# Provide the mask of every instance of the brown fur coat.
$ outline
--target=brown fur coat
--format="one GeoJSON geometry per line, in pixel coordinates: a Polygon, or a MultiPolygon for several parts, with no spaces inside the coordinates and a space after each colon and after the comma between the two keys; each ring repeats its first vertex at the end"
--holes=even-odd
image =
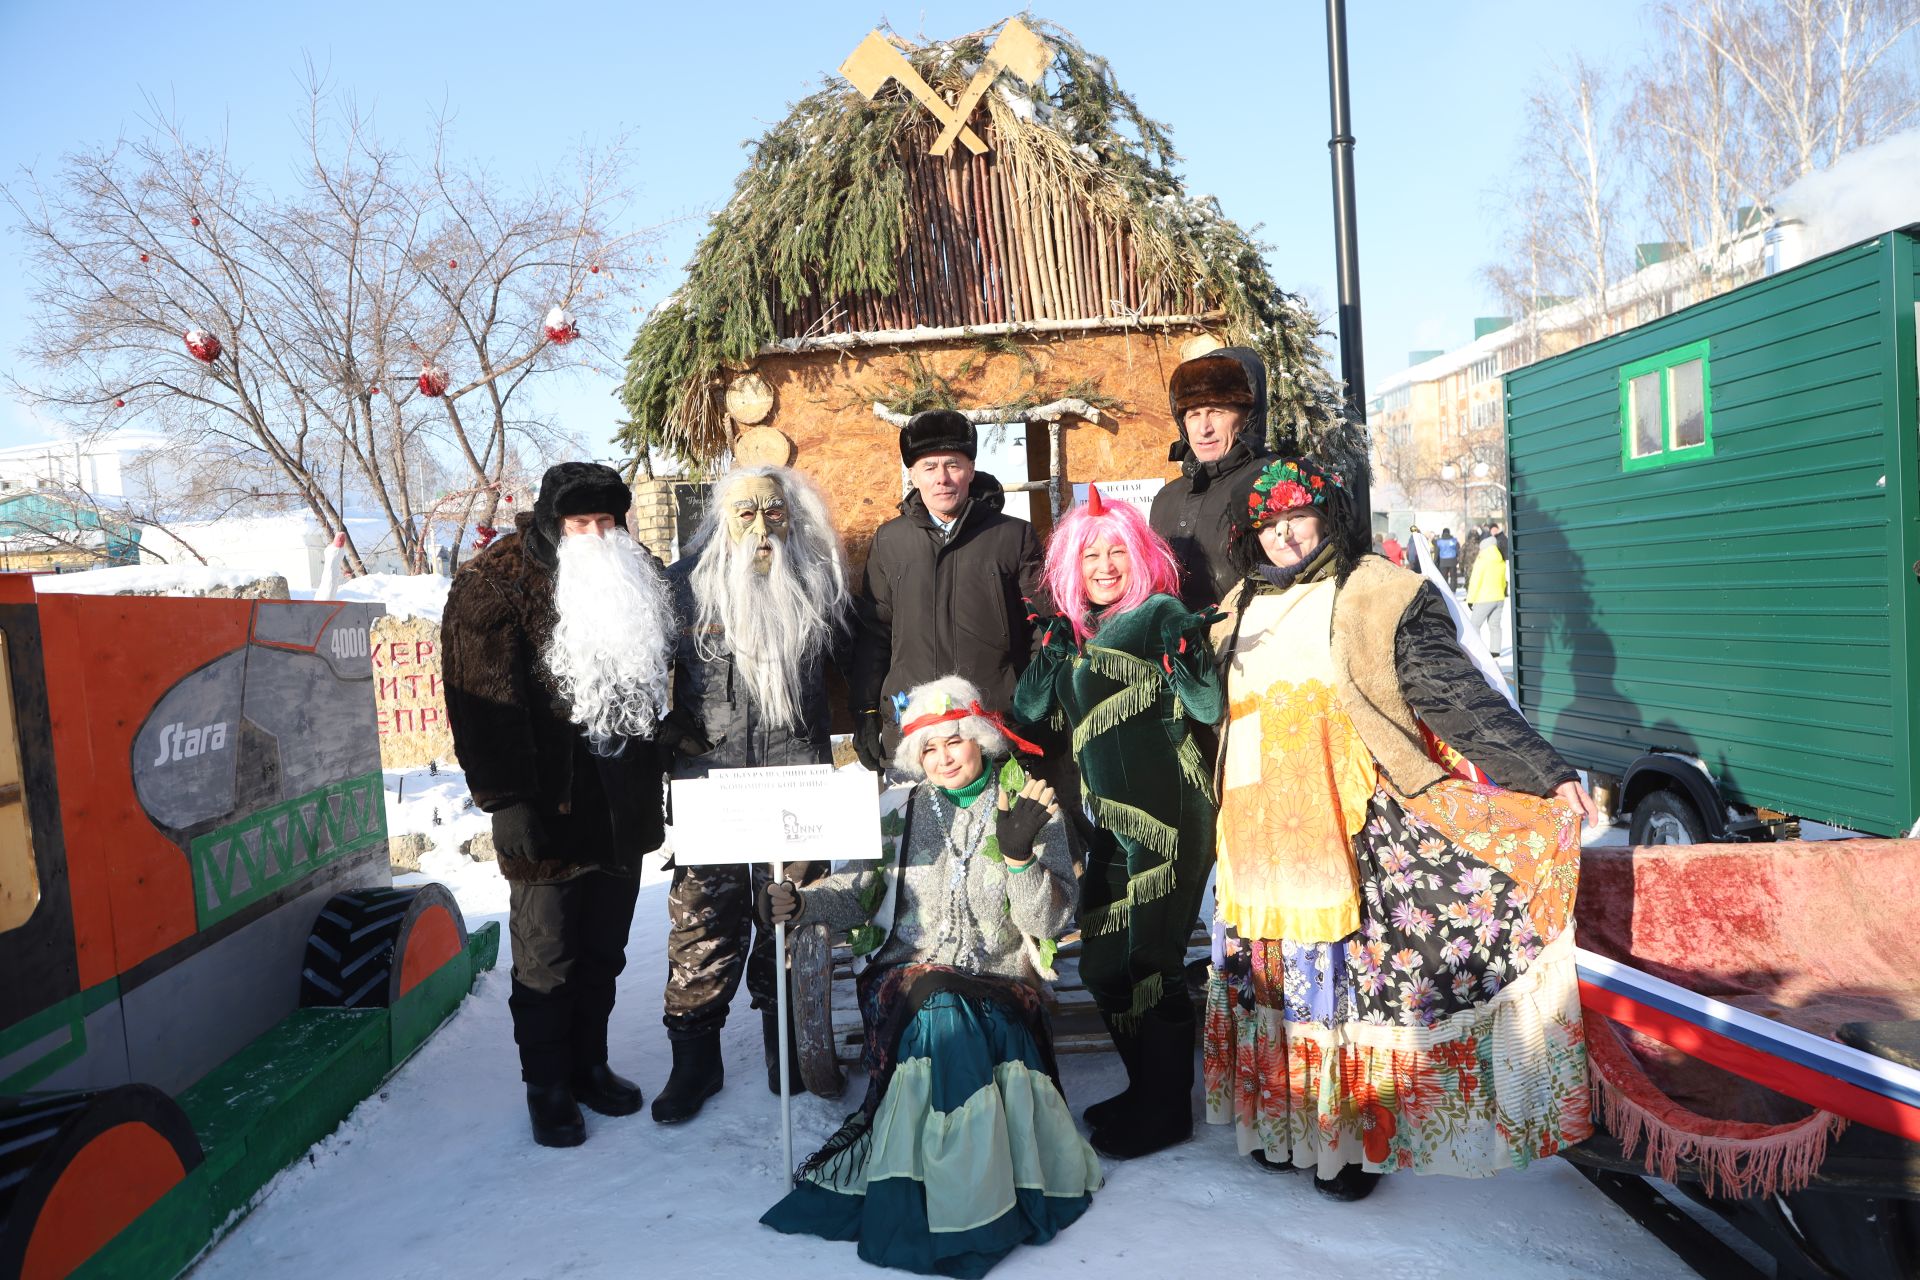
{"type": "Polygon", "coordinates": [[[547,835],[546,856],[536,861],[502,859],[499,866],[507,879],[537,882],[562,878],[583,867],[608,866],[631,869],[640,853],[658,844],[660,774],[649,743],[634,743],[617,768],[598,767],[540,659],[555,627],[554,594],[556,566],[550,544],[534,528],[530,514],[516,519],[516,531],[495,542],[458,571],[450,589],[441,631],[445,695],[455,750],[476,806],[490,814],[522,802],[536,808],[547,835]],[[621,802],[638,801],[634,826],[643,849],[615,849],[609,793],[601,773],[612,772],[621,802]]]}

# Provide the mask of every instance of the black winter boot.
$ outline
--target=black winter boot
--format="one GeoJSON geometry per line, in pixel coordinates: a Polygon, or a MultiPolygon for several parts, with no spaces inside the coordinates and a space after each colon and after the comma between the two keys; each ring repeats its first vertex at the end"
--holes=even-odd
{"type": "Polygon", "coordinates": [[[706,1101],[720,1090],[725,1079],[720,1049],[720,1032],[716,1030],[691,1038],[670,1041],[673,1063],[669,1079],[652,1103],[651,1114],[656,1122],[664,1124],[680,1123],[697,1115],[706,1101]]]}
{"type": "Polygon", "coordinates": [[[1095,1131],[1089,1142],[1098,1152],[1116,1159],[1131,1159],[1151,1154],[1191,1139],[1193,1123],[1191,1093],[1194,1075],[1194,1026],[1190,1013],[1186,1019],[1172,1019],[1150,1012],[1141,1019],[1139,1031],[1141,1066],[1133,1106],[1109,1127],[1095,1131]]]}
{"type": "MultiPolygon", "coordinates": [[[[770,1092],[778,1094],[780,1090],[779,1049],[779,1022],[777,1011],[773,1009],[762,1009],[764,1055],[767,1071],[767,1081],[770,1092]]],[[[789,1085],[792,1093],[797,1094],[804,1091],[801,1075],[797,1029],[793,1024],[793,1005],[789,1003],[788,1051],[789,1085]]]]}
{"type": "Polygon", "coordinates": [[[615,1117],[632,1115],[640,1109],[643,1101],[642,1091],[636,1084],[612,1071],[606,1062],[602,1062],[575,1074],[572,1093],[579,1103],[604,1116],[615,1117]]]}
{"type": "Polygon", "coordinates": [[[581,1145],[586,1139],[584,1120],[573,1095],[567,1087],[559,1085],[540,1085],[529,1083],[527,1087],[527,1102],[533,1136],[537,1144],[550,1147],[571,1147],[581,1145]]]}
{"type": "Polygon", "coordinates": [[[1108,1014],[1101,1015],[1127,1076],[1127,1086],[1121,1093],[1090,1105],[1082,1112],[1086,1123],[1093,1129],[1120,1127],[1131,1114],[1138,1093],[1141,1068],[1141,1048],[1137,1029],[1122,1029],[1108,1014]]]}
{"type": "Polygon", "coordinates": [[[1344,1166],[1332,1179],[1314,1178],[1314,1185],[1316,1190],[1329,1198],[1345,1202],[1359,1201],[1370,1195],[1377,1187],[1383,1175],[1379,1173],[1369,1172],[1357,1165],[1344,1166]]]}

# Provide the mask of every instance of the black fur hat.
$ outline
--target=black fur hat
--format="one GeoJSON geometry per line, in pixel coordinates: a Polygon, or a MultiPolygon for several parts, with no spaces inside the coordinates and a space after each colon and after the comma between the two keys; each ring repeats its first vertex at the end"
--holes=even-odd
{"type": "Polygon", "coordinates": [[[536,557],[545,563],[552,564],[561,536],[561,521],[568,516],[608,514],[624,529],[632,502],[631,490],[616,471],[603,464],[588,462],[566,462],[550,467],[544,474],[532,514],[532,535],[536,557]]]}
{"type": "Polygon", "coordinates": [[[977,433],[973,424],[960,412],[949,409],[934,409],[915,414],[900,432],[900,448],[903,464],[910,466],[921,457],[937,452],[959,452],[972,461],[977,455],[977,433]]]}
{"type": "Polygon", "coordinates": [[[544,474],[534,509],[536,519],[556,525],[564,517],[594,514],[610,514],[623,525],[632,502],[631,491],[615,470],[603,464],[588,462],[566,462],[551,467],[544,474]]]}

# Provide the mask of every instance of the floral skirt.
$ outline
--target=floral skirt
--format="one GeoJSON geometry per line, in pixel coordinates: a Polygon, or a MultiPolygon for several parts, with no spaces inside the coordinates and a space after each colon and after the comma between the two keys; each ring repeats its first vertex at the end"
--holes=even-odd
{"type": "Polygon", "coordinates": [[[1332,1175],[1345,1166],[1482,1176],[1544,1157],[1591,1134],[1587,1068],[1570,920],[1578,873],[1578,825],[1568,810],[1550,801],[1450,779],[1409,800],[1378,790],[1354,844],[1361,890],[1361,928],[1338,943],[1239,938],[1218,926],[1208,993],[1204,1056],[1208,1120],[1235,1124],[1239,1149],[1332,1175]]]}
{"type": "Polygon", "coordinates": [[[798,1186],[760,1219],[781,1232],[857,1242],[858,1257],[869,1263],[939,1276],[981,1277],[1018,1245],[1044,1243],[1083,1214],[1102,1181],[1098,1158],[1077,1131],[1055,1078],[1043,1013],[1029,988],[929,966],[911,966],[868,990],[869,1034],[869,1063],[879,1058],[878,1088],[821,1151],[802,1165],[798,1186]],[[893,1035],[875,1034],[892,1024],[893,1035]]]}

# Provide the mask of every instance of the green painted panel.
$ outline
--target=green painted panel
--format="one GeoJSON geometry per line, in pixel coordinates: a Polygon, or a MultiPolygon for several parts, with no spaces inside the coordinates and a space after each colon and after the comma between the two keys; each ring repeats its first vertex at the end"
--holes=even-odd
{"type": "MultiPolygon", "coordinates": [[[[1904,473],[1892,447],[1899,419],[1912,413],[1914,275],[1910,237],[1899,233],[1828,256],[1641,327],[1508,374],[1506,384],[1512,494],[1517,682],[1527,714],[1576,763],[1616,770],[1654,746],[1697,753],[1735,799],[1886,834],[1905,828],[1920,805],[1909,682],[1915,602],[1890,571],[1910,536],[1920,557],[1913,487],[1885,482],[1904,473]],[[1707,343],[1714,457],[1682,465],[1622,470],[1620,370],[1694,343],[1707,343]],[[1904,342],[1895,322],[1903,307],[1907,326],[1904,342]]],[[[1907,427],[1907,459],[1920,444],[1907,427]]]]}
{"type": "Polygon", "coordinates": [[[178,1275],[206,1248],[217,1227],[208,1199],[209,1179],[204,1176],[204,1166],[191,1173],[138,1216],[72,1273],[72,1280],[140,1280],[178,1275]]]}
{"type": "Polygon", "coordinates": [[[397,1001],[390,1011],[390,1056],[392,1066],[398,1067],[451,1015],[471,988],[473,973],[470,954],[464,948],[397,1001]]]}
{"type": "Polygon", "coordinates": [[[178,1099],[204,1144],[211,1203],[217,1220],[247,1205],[257,1190],[302,1152],[332,1131],[360,1101],[374,1092],[391,1067],[387,1010],[298,1009],[187,1090],[178,1099]]]}

